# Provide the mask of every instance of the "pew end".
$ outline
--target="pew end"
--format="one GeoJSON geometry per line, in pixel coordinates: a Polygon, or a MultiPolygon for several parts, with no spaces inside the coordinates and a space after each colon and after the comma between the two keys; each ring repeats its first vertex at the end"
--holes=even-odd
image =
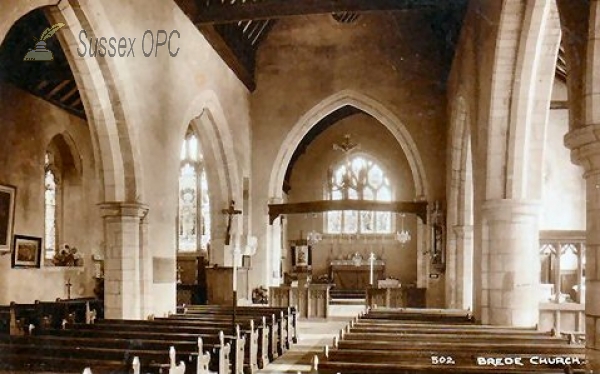
{"type": "Polygon", "coordinates": [[[312,374],[316,374],[318,373],[318,369],[319,361],[318,355],[314,355],[311,361],[311,369],[310,373],[312,374]]]}
{"type": "Polygon", "coordinates": [[[334,336],[333,339],[333,346],[336,350],[338,348],[338,344],[339,340],[338,336],[334,336]]]}
{"type": "Polygon", "coordinates": [[[132,364],[133,374],[140,374],[141,368],[141,366],[140,361],[138,356],[135,356],[133,359],[132,364]]]}
{"type": "Polygon", "coordinates": [[[209,374],[210,357],[210,353],[204,353],[203,350],[203,343],[202,338],[198,337],[198,352],[197,365],[196,374],[209,374]]]}

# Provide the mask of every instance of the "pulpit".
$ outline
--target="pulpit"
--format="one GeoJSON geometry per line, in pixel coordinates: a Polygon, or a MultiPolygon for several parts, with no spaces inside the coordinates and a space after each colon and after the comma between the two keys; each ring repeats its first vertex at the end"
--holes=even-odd
{"type": "MultiPolygon", "coordinates": [[[[371,264],[369,259],[355,258],[347,260],[333,260],[330,264],[330,275],[333,282],[338,290],[361,290],[370,286],[371,276],[371,264]]],[[[383,260],[374,260],[372,265],[373,277],[373,284],[377,284],[377,281],[385,278],[385,264],[383,260]]]]}
{"type": "MultiPolygon", "coordinates": [[[[233,267],[216,267],[206,268],[207,298],[208,304],[231,305],[233,301],[233,267]]],[[[248,277],[248,268],[237,268],[237,293],[238,299],[249,299],[250,295],[248,277]]]]}

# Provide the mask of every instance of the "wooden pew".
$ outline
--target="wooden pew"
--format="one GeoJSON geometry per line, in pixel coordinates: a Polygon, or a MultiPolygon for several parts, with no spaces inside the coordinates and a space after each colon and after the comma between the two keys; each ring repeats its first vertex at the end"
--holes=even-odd
{"type": "Polygon", "coordinates": [[[313,373],[440,373],[444,372],[459,373],[556,373],[585,369],[585,349],[582,345],[568,344],[574,341],[553,332],[543,332],[530,329],[475,325],[472,318],[463,311],[453,311],[373,310],[348,324],[334,340],[333,349],[326,347],[323,355],[315,360],[313,373]]]}
{"type": "MultiPolygon", "coordinates": [[[[283,354],[290,346],[293,332],[292,323],[293,316],[287,315],[279,307],[278,310],[274,311],[266,315],[268,323],[276,327],[272,332],[272,338],[276,339],[275,344],[277,348],[276,355],[272,358],[275,358],[279,355],[283,354]]],[[[175,318],[190,318],[210,319],[232,320],[232,311],[222,310],[208,311],[201,311],[197,310],[171,315],[175,318]]],[[[257,318],[264,316],[267,311],[261,312],[253,310],[244,311],[236,312],[236,319],[257,318]]],[[[253,307],[252,309],[258,309],[253,307]]]]}
{"type": "Polygon", "coordinates": [[[6,306],[0,305],[0,334],[10,334],[10,330],[11,322],[12,318],[10,317],[14,314],[11,311],[11,310],[10,306],[6,306]]]}
{"type": "Polygon", "coordinates": [[[118,330],[113,326],[103,327],[99,324],[88,325],[84,324],[67,324],[65,330],[42,330],[38,336],[54,335],[60,337],[99,339],[113,338],[122,339],[139,342],[143,345],[145,341],[151,341],[162,340],[174,344],[178,342],[195,342],[199,337],[202,338],[204,349],[211,353],[212,370],[216,370],[221,374],[225,374],[229,372],[230,362],[235,373],[243,373],[243,363],[245,338],[228,337],[229,342],[225,343],[225,334],[201,334],[181,332],[176,328],[171,327],[161,331],[151,327],[138,327],[126,324],[118,326],[118,330]],[[233,355],[237,355],[237,361],[233,360],[230,350],[233,350],[233,355]]]}
{"type": "MultiPolygon", "coordinates": [[[[108,325],[115,329],[119,329],[120,325],[127,324],[131,325],[148,326],[154,331],[173,331],[175,328],[177,331],[198,334],[217,334],[221,331],[231,329],[230,322],[217,322],[203,323],[203,321],[187,320],[180,320],[172,318],[160,318],[162,319],[144,320],[124,320],[102,319],[95,322],[96,325],[108,325]]],[[[264,331],[264,327],[255,327],[254,320],[249,320],[248,323],[239,324],[240,333],[245,335],[244,364],[244,371],[251,374],[262,368],[268,363],[267,352],[268,342],[265,340],[268,332],[264,331]]]]}
{"type": "MultiPolygon", "coordinates": [[[[281,337],[280,332],[282,331],[281,324],[281,320],[277,320],[274,314],[270,318],[266,318],[264,323],[268,326],[268,358],[271,362],[280,355],[283,354],[285,341],[283,337],[281,337]]],[[[171,314],[167,319],[202,321],[205,323],[229,323],[231,327],[232,316],[228,315],[216,315],[194,314],[178,314],[171,314]]],[[[250,320],[254,320],[256,325],[258,320],[262,324],[262,317],[252,316],[243,316],[236,316],[236,321],[240,321],[240,323],[244,323],[250,320]]],[[[162,318],[154,318],[158,320],[162,318]]]]}
{"type": "MultiPolygon", "coordinates": [[[[237,306],[235,311],[239,314],[269,315],[282,313],[287,322],[286,329],[290,337],[292,343],[298,343],[298,331],[297,327],[298,315],[298,310],[294,307],[283,307],[261,306],[237,306]]],[[[178,312],[183,313],[192,313],[212,311],[213,312],[218,311],[230,313],[231,315],[233,308],[232,306],[214,305],[185,305],[178,309],[178,312]]]]}
{"type": "MultiPolygon", "coordinates": [[[[8,342],[4,338],[0,343],[0,370],[57,371],[80,371],[84,368],[93,368],[95,373],[129,373],[129,367],[133,367],[134,372],[139,373],[142,368],[145,373],[160,373],[165,369],[174,374],[186,374],[186,366],[183,360],[177,366],[176,361],[177,354],[174,347],[160,350],[124,349],[118,348],[96,347],[88,345],[77,345],[63,338],[51,345],[46,341],[35,336],[12,336],[8,342]],[[169,363],[165,364],[167,356],[165,352],[169,353],[169,363]]],[[[208,374],[206,367],[210,358],[207,354],[202,354],[202,344],[200,340],[195,351],[197,364],[196,369],[197,373],[208,374]]],[[[95,340],[91,339],[86,342],[90,344],[95,340]]]]}

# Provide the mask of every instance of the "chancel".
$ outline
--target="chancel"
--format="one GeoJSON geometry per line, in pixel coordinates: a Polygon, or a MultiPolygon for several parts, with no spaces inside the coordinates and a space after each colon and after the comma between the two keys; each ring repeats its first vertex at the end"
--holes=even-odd
{"type": "Polygon", "coordinates": [[[113,371],[255,373],[289,364],[290,371],[306,371],[314,354],[312,373],[363,372],[429,372],[451,364],[456,372],[482,373],[499,369],[487,363],[524,363],[523,370],[534,372],[600,371],[600,275],[596,259],[600,254],[600,141],[597,135],[600,122],[600,0],[421,0],[255,1],[135,0],[111,1],[3,0],[0,17],[0,371],[92,372],[113,371]],[[311,346],[297,363],[297,351],[311,346]]]}

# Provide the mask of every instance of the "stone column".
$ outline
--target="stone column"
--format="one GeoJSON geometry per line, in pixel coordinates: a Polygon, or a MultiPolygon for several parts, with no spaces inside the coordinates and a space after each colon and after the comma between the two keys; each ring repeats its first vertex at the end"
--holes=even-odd
{"type": "Polygon", "coordinates": [[[148,211],[147,206],[137,203],[110,202],[100,204],[104,225],[105,259],[105,318],[136,319],[145,318],[142,314],[142,306],[148,307],[148,303],[143,302],[142,297],[148,292],[147,285],[143,284],[143,280],[148,278],[148,273],[151,269],[142,269],[145,263],[142,251],[143,237],[143,221],[148,211]]]}
{"type": "Polygon", "coordinates": [[[456,255],[457,259],[456,266],[456,273],[457,277],[456,282],[457,307],[462,309],[473,308],[472,304],[473,286],[473,225],[459,225],[452,228],[455,234],[456,255]]]}
{"type": "Polygon", "coordinates": [[[486,201],[483,207],[483,229],[481,265],[481,284],[476,286],[480,292],[481,314],[482,324],[519,326],[535,326],[539,320],[538,303],[538,294],[540,274],[538,221],[539,203],[528,200],[499,199],[486,201]]]}
{"type": "Polygon", "coordinates": [[[598,259],[600,259],[600,125],[589,125],[578,129],[570,131],[565,137],[565,144],[571,151],[571,158],[574,163],[583,166],[585,172],[584,177],[586,181],[586,223],[587,229],[586,244],[585,293],[586,297],[585,304],[586,326],[586,357],[588,361],[588,368],[596,372],[600,371],[600,265],[598,259]]]}

